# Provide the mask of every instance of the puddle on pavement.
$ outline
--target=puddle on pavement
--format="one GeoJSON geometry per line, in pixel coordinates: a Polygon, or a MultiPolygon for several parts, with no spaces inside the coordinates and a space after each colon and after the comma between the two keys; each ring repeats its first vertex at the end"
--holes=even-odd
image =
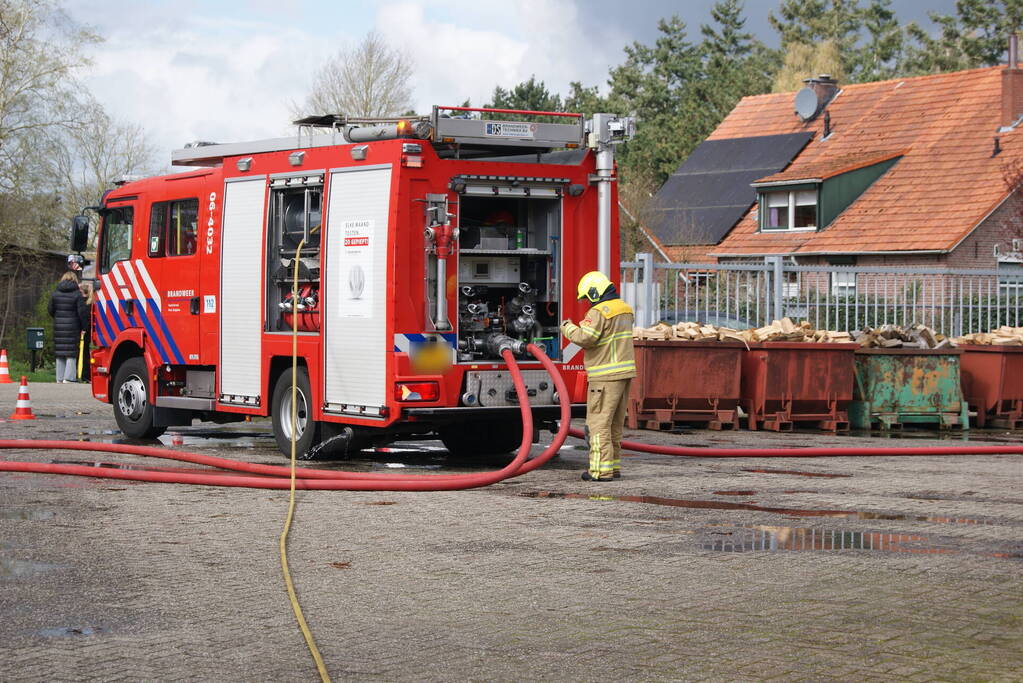
{"type": "Polygon", "coordinates": [[[867,551],[935,555],[968,554],[1001,559],[1023,559],[1023,553],[1015,551],[985,551],[959,550],[929,543],[929,537],[916,534],[908,534],[776,526],[752,526],[748,527],[717,528],[712,531],[702,530],[703,536],[699,547],[704,550],[722,552],[776,552],[867,551]]]}
{"type": "Polygon", "coordinates": [[[441,469],[443,465],[437,464],[421,464],[405,462],[383,462],[381,463],[373,463],[372,467],[382,469],[425,469],[430,470],[441,469]]]}
{"type": "Polygon", "coordinates": [[[771,474],[781,474],[811,477],[834,478],[846,478],[854,476],[849,474],[843,474],[825,473],[802,471],[761,468],[744,468],[742,471],[754,473],[771,474]]]}
{"type": "Polygon", "coordinates": [[[0,557],[0,578],[23,578],[60,568],[60,565],[48,563],[0,557]]]}
{"type": "Polygon", "coordinates": [[[405,446],[392,446],[378,447],[369,449],[363,452],[386,454],[422,454],[429,453],[434,454],[438,453],[447,455],[447,450],[442,447],[424,445],[415,447],[405,446]]]}
{"type": "Polygon", "coordinates": [[[880,430],[876,431],[854,430],[847,432],[845,436],[857,438],[888,439],[896,440],[905,439],[940,441],[985,442],[1008,443],[1019,443],[1019,434],[1001,429],[979,429],[975,427],[965,431],[957,430],[944,430],[920,426],[922,427],[905,427],[901,430],[887,431],[880,430]]]}
{"type": "Polygon", "coordinates": [[[206,431],[189,433],[168,432],[157,438],[163,445],[172,446],[231,448],[261,448],[273,445],[274,438],[271,432],[206,431]]]}
{"type": "Polygon", "coordinates": [[[803,509],[772,507],[755,504],[710,500],[679,499],[650,496],[632,496],[594,495],[545,491],[521,493],[517,495],[533,498],[555,498],[609,502],[629,502],[694,509],[735,510],[743,510],[767,512],[797,517],[822,517],[870,520],[913,521],[949,524],[989,525],[999,524],[998,522],[981,519],[907,515],[847,510],[803,509]]]}
{"type": "Polygon", "coordinates": [[[94,635],[103,629],[91,627],[78,626],[76,627],[61,627],[44,629],[39,631],[38,634],[45,637],[70,637],[86,635],[94,635]]]}
{"type": "Polygon", "coordinates": [[[921,545],[929,539],[922,535],[790,527],[758,526],[754,527],[736,527],[730,530],[715,529],[707,534],[700,544],[700,549],[723,552],[833,551],[852,550],[913,553],[924,554],[955,554],[951,549],[921,545]]]}
{"type": "Polygon", "coordinates": [[[39,508],[10,508],[6,509],[0,509],[0,519],[41,521],[42,520],[49,520],[54,518],[55,512],[51,510],[39,508]]]}

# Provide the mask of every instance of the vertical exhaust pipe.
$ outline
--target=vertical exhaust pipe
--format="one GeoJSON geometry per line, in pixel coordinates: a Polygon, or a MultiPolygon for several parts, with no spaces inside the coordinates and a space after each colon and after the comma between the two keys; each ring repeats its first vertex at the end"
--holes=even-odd
{"type": "Polygon", "coordinates": [[[1018,68],[1018,35],[1012,32],[1009,36],[1008,61],[1008,68],[1014,70],[1018,68]]]}
{"type": "Polygon", "coordinates": [[[631,117],[618,117],[611,114],[597,113],[591,120],[587,145],[595,151],[595,167],[596,173],[593,179],[597,186],[598,205],[597,246],[597,269],[614,279],[617,267],[612,271],[611,257],[612,193],[613,174],[615,161],[614,145],[626,141],[633,136],[635,123],[631,117]]]}

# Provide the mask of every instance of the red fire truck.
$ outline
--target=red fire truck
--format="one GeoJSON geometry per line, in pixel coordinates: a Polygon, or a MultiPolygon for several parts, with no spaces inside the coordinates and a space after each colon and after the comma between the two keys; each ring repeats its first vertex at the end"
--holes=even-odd
{"type": "MultiPolygon", "coordinates": [[[[229,144],[194,143],[171,154],[174,165],[193,167],[186,172],[123,183],[105,194],[99,207],[92,362],[94,397],[112,404],[119,428],[129,437],[150,438],[196,419],[223,422],[270,415],[278,445],[287,453],[294,428],[300,454],[312,454],[325,442],[353,449],[399,438],[437,436],[454,453],[505,452],[522,440],[517,400],[498,348],[509,343],[518,354],[531,341],[561,365],[575,404],[585,399],[580,350],[559,336],[559,322],[566,317],[580,318],[587,306],[575,299],[574,286],[581,274],[599,268],[616,277],[618,257],[613,144],[632,135],[632,120],[599,113],[589,121],[576,114],[434,107],[431,116],[397,120],[360,120],[335,115],[302,119],[295,137],[229,144]],[[297,420],[291,425],[291,382],[297,383],[297,420]],[[298,371],[292,378],[292,337],[297,328],[298,371]]],[[[538,363],[521,364],[539,425],[557,417],[554,384],[538,363]]],[[[72,250],[83,250],[89,221],[81,215],[73,221],[72,250]]]]}

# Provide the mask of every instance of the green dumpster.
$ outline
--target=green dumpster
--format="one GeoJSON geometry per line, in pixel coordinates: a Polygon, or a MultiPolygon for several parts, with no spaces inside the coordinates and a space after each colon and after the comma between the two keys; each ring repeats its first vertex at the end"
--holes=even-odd
{"type": "Polygon", "coordinates": [[[870,429],[873,424],[879,424],[881,429],[900,429],[903,424],[913,423],[934,424],[943,429],[952,428],[969,429],[967,404],[963,401],[960,370],[961,349],[860,349],[855,352],[855,383],[852,402],[849,409],[850,426],[854,429],[870,429]]]}

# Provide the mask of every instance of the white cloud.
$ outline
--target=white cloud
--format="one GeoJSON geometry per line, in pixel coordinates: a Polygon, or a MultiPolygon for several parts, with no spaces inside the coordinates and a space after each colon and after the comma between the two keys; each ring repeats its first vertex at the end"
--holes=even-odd
{"type": "Polygon", "coordinates": [[[535,75],[553,92],[565,94],[571,81],[578,80],[587,85],[604,85],[609,66],[617,62],[626,39],[596,42],[582,31],[576,3],[566,0],[523,0],[513,3],[483,3],[470,0],[447,0],[443,2],[397,2],[382,6],[376,17],[376,27],[392,44],[400,46],[412,56],[416,65],[416,97],[418,110],[426,111],[431,104],[458,104],[468,96],[476,107],[487,101],[497,84],[507,88],[535,75]],[[458,17],[458,23],[437,17],[444,15],[458,17]]]}
{"type": "Polygon", "coordinates": [[[169,151],[193,140],[231,141],[272,137],[291,132],[289,102],[303,100],[314,68],[331,47],[325,40],[296,28],[282,27],[263,22],[229,21],[193,15],[179,18],[176,22],[149,28],[128,23],[117,25],[95,52],[93,68],[84,80],[113,116],[141,124],[158,149],[159,160],[169,160],[169,151]]]}
{"type": "MultiPolygon", "coordinates": [[[[93,49],[94,64],[84,82],[114,117],[144,126],[161,163],[169,163],[169,151],[193,140],[232,141],[272,137],[292,132],[290,104],[304,99],[317,67],[340,47],[353,44],[374,27],[393,44],[406,50],[415,63],[414,96],[418,111],[427,112],[432,104],[456,105],[468,97],[477,106],[488,100],[496,84],[507,88],[534,75],[555,92],[566,94],[570,80],[603,85],[610,65],[618,62],[626,37],[588,36],[582,31],[578,7],[574,0],[519,0],[513,4],[456,0],[395,1],[324,6],[317,3],[298,3],[285,9],[264,0],[238,0],[218,3],[103,0],[103,15],[119,18],[97,27],[107,40],[93,49]]],[[[82,20],[97,14],[95,0],[65,0],[71,14],[82,20]]]]}

